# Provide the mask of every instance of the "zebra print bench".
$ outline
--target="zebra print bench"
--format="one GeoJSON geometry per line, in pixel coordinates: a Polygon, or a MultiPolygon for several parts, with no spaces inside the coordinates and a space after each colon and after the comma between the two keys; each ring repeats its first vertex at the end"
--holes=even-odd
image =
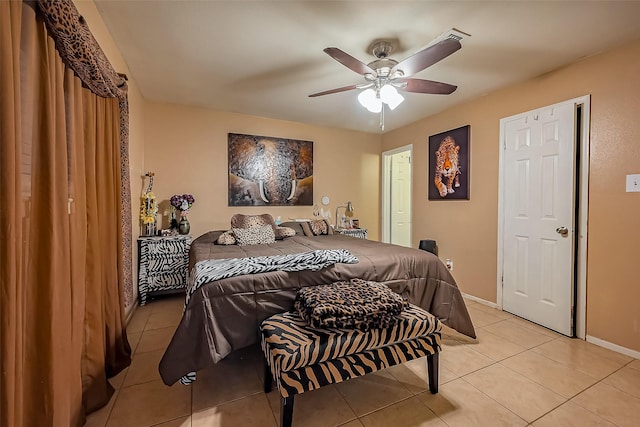
{"type": "Polygon", "coordinates": [[[433,315],[411,304],[399,317],[399,322],[392,327],[365,331],[354,329],[318,329],[310,327],[295,311],[274,315],[261,323],[261,345],[265,356],[264,393],[271,391],[273,378],[281,394],[280,427],[290,427],[292,423],[294,396],[329,384],[338,383],[427,355],[429,389],[434,395],[438,390],[438,358],[441,347],[441,324],[433,315]]]}

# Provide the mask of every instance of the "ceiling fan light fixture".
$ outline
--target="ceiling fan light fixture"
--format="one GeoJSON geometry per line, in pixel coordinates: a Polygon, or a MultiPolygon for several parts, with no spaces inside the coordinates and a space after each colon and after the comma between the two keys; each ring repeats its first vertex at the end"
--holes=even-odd
{"type": "Polygon", "coordinates": [[[358,96],[359,103],[369,111],[375,113],[380,113],[382,106],[382,101],[378,97],[375,90],[368,88],[360,93],[358,96]]]}
{"type": "Polygon", "coordinates": [[[398,106],[404,101],[404,97],[398,93],[397,89],[393,86],[389,84],[385,84],[380,90],[380,97],[383,102],[388,105],[391,110],[393,110],[398,106]]]}
{"type": "Polygon", "coordinates": [[[398,95],[388,102],[386,102],[390,109],[393,110],[398,106],[404,101],[404,97],[402,95],[398,94],[396,94],[398,95]]]}
{"type": "Polygon", "coordinates": [[[366,107],[369,112],[376,113],[380,113],[382,109],[382,101],[378,98],[376,97],[371,104],[370,104],[366,107]]]}

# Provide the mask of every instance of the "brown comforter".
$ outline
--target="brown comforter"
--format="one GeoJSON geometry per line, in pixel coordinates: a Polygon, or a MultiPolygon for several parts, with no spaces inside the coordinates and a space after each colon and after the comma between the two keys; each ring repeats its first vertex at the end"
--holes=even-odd
{"type": "Polygon", "coordinates": [[[221,231],[214,231],[193,240],[190,253],[190,271],[199,260],[239,258],[301,253],[319,249],[347,249],[360,260],[358,264],[337,264],[319,271],[284,272],[278,271],[232,277],[203,285],[191,296],[181,321],[160,363],[159,372],[165,384],[171,385],[185,375],[216,363],[232,352],[259,341],[258,329],[261,321],[274,314],[291,310],[297,290],[301,287],[331,283],[356,278],[385,283],[396,292],[408,298],[410,302],[430,312],[445,324],[461,333],[475,338],[475,332],[461,294],[450,272],[436,256],[425,251],[340,235],[332,235],[311,237],[295,236],[268,245],[228,246],[214,244],[221,231]]]}

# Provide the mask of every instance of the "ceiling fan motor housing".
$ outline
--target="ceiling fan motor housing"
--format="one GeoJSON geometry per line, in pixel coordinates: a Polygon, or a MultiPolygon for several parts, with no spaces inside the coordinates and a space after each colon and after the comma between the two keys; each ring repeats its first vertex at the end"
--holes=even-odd
{"type": "Polygon", "coordinates": [[[373,61],[368,64],[367,65],[371,68],[376,71],[378,77],[388,77],[391,70],[394,66],[398,64],[398,61],[394,60],[390,58],[382,58],[373,61]]]}
{"type": "Polygon", "coordinates": [[[386,41],[381,41],[374,44],[372,48],[372,52],[375,57],[381,59],[386,58],[393,52],[394,48],[392,44],[386,41]]]}

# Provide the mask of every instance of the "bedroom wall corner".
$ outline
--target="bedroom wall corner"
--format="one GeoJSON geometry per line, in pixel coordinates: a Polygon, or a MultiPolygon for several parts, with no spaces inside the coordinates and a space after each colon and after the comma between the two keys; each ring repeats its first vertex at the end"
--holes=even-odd
{"type": "Polygon", "coordinates": [[[128,67],[97,9],[93,0],[73,0],[79,12],[85,19],[94,37],[117,72],[128,74],[129,128],[129,163],[131,202],[131,222],[132,226],[131,235],[132,261],[132,289],[125,293],[126,302],[125,307],[125,315],[127,320],[130,318],[136,306],[137,296],[137,239],[139,235],[139,211],[141,188],[141,176],[144,172],[144,148],[145,142],[144,119],[144,99],[136,82],[133,78],[128,67]]]}

